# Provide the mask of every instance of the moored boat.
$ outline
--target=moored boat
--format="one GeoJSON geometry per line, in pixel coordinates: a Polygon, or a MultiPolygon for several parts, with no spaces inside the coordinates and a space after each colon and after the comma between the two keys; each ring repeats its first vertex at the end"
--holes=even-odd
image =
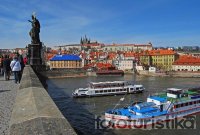
{"type": "Polygon", "coordinates": [[[144,89],[143,85],[134,85],[133,82],[127,81],[115,81],[111,82],[107,81],[108,82],[91,82],[87,85],[90,85],[86,88],[79,88],[75,90],[72,94],[73,97],[85,97],[100,96],[113,95],[122,94],[139,93],[143,92],[144,90],[144,89]]]}
{"type": "Polygon", "coordinates": [[[96,71],[96,75],[99,76],[123,76],[124,75],[124,71],[122,70],[118,70],[114,69],[116,70],[100,70],[96,71]]]}
{"type": "Polygon", "coordinates": [[[154,128],[156,123],[162,124],[159,122],[163,122],[172,120],[180,118],[200,112],[200,89],[190,89],[185,91],[185,90],[174,88],[168,88],[165,93],[155,94],[156,95],[151,95],[148,97],[146,102],[134,103],[127,107],[115,109],[111,109],[105,112],[105,119],[110,127],[115,128],[137,128],[146,127],[153,124],[154,128]]]}

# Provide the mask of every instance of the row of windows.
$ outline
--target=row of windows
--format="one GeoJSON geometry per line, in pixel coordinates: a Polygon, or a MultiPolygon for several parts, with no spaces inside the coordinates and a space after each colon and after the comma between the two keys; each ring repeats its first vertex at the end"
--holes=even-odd
{"type": "Polygon", "coordinates": [[[151,57],[158,58],[164,58],[162,57],[167,58],[173,58],[175,56],[173,55],[163,55],[159,56],[153,56],[151,57]]]}
{"type": "Polygon", "coordinates": [[[200,69],[196,70],[192,70],[184,69],[177,69],[177,71],[200,71],[200,69]]]}
{"type": "Polygon", "coordinates": [[[171,59],[164,60],[162,59],[153,59],[153,61],[164,62],[173,62],[175,60],[171,59]]]}
{"type": "Polygon", "coordinates": [[[196,101],[193,101],[185,103],[175,105],[174,107],[177,108],[183,107],[196,104],[200,103],[200,100],[196,101]]]}
{"type": "Polygon", "coordinates": [[[133,66],[133,64],[118,64],[121,66],[133,66]]]}
{"type": "Polygon", "coordinates": [[[59,64],[55,63],[52,63],[52,65],[59,65],[57,66],[63,65],[67,66],[71,65],[69,66],[74,65],[81,65],[81,63],[73,63],[75,64],[71,63],[69,64],[57,63],[59,64]]]}
{"type": "Polygon", "coordinates": [[[80,64],[51,64],[52,67],[80,67],[82,65],[80,64]]]}
{"type": "Polygon", "coordinates": [[[123,92],[127,91],[128,87],[127,89],[120,89],[106,90],[99,90],[94,92],[97,93],[101,93],[114,92],[121,92],[119,91],[123,92]]]}
{"type": "Polygon", "coordinates": [[[51,63],[78,63],[82,61],[80,61],[51,61],[51,63]]]}
{"type": "Polygon", "coordinates": [[[50,64],[59,65],[78,65],[82,63],[52,63],[50,64]]]}
{"type": "Polygon", "coordinates": [[[172,114],[172,116],[175,116],[180,114],[184,114],[190,112],[192,112],[196,110],[199,110],[199,108],[194,108],[196,109],[188,110],[180,111],[172,114]]]}
{"type": "Polygon", "coordinates": [[[198,66],[191,66],[183,65],[185,66],[174,65],[174,67],[187,68],[196,68],[196,69],[200,67],[198,66]]]}

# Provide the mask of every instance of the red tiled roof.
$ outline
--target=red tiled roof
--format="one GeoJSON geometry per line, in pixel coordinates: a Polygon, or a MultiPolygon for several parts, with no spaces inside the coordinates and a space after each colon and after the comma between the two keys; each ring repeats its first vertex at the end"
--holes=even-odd
{"type": "Polygon", "coordinates": [[[85,65],[85,68],[95,67],[99,69],[106,68],[114,67],[111,65],[113,64],[107,63],[102,63],[100,62],[96,63],[95,62],[85,65]]]}
{"type": "Polygon", "coordinates": [[[50,53],[57,54],[58,52],[58,50],[51,50],[50,53]]]}
{"type": "Polygon", "coordinates": [[[124,57],[135,57],[136,53],[134,52],[125,52],[124,55],[124,57]]]}
{"type": "Polygon", "coordinates": [[[200,65],[200,58],[191,56],[192,55],[182,55],[184,56],[180,56],[180,58],[176,60],[173,64],[174,65],[200,65]]]}
{"type": "Polygon", "coordinates": [[[113,52],[109,52],[108,55],[108,59],[111,60],[116,58],[117,54],[118,53],[113,52]]]}
{"type": "Polygon", "coordinates": [[[172,55],[176,53],[176,52],[172,50],[167,50],[162,49],[158,50],[147,50],[142,53],[142,55],[148,55],[152,56],[163,55],[172,55]]]}
{"type": "Polygon", "coordinates": [[[49,60],[55,56],[55,54],[51,53],[47,53],[46,55],[46,59],[49,60]]]}

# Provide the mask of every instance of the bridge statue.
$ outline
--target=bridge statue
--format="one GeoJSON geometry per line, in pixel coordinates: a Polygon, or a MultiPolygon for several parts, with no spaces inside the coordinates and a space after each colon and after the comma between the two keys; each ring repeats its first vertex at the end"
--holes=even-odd
{"type": "Polygon", "coordinates": [[[40,42],[40,35],[39,37],[40,29],[40,23],[36,17],[36,16],[33,12],[32,16],[32,20],[28,20],[30,23],[31,21],[32,27],[29,33],[29,34],[31,38],[31,44],[28,44],[28,51],[27,55],[29,64],[32,66],[36,65],[35,66],[37,67],[42,64],[42,60],[41,56],[42,50],[42,42],[40,42]]]}
{"type": "Polygon", "coordinates": [[[29,34],[31,38],[31,43],[34,44],[40,44],[40,39],[39,35],[40,31],[40,23],[36,17],[36,16],[34,13],[32,16],[32,21],[30,20],[27,21],[31,22],[32,26],[31,30],[30,30],[29,34]]]}

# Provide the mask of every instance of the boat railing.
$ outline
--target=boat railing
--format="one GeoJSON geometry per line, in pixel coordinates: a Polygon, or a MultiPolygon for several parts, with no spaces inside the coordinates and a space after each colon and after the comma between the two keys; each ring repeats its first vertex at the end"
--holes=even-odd
{"type": "Polygon", "coordinates": [[[119,87],[125,87],[127,85],[105,85],[99,86],[89,85],[90,88],[97,89],[102,88],[106,88],[119,87]]]}

